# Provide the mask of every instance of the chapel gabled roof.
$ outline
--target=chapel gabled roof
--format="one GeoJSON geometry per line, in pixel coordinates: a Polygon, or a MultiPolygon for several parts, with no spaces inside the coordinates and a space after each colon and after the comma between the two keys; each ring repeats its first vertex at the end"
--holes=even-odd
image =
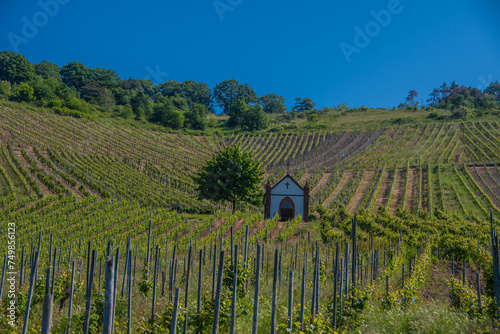
{"type": "Polygon", "coordinates": [[[271,189],[272,190],[283,181],[287,178],[291,179],[292,181],[293,182],[298,186],[301,191],[304,191],[304,189],[288,172],[287,174],[274,184],[271,189]]]}

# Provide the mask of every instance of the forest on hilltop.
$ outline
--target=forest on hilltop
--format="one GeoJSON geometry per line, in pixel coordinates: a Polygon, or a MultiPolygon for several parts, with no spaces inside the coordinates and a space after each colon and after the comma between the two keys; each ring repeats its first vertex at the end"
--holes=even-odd
{"type": "MultiPolygon", "coordinates": [[[[113,69],[90,68],[79,62],[71,62],[61,67],[48,61],[32,64],[23,55],[3,50],[0,54],[0,98],[21,102],[33,103],[41,107],[48,107],[58,114],[77,117],[111,116],[158,124],[171,130],[186,129],[198,131],[224,130],[251,131],[269,130],[273,132],[292,131],[302,128],[311,130],[324,129],[337,117],[351,113],[376,112],[367,106],[349,107],[347,103],[316,108],[316,103],[308,97],[296,97],[292,110],[288,111],[283,96],[273,93],[259,95],[247,84],[242,84],[233,79],[220,82],[211,88],[205,83],[188,80],[181,82],[171,80],[155,84],[150,79],[121,79],[113,69]]],[[[482,91],[477,88],[460,85],[454,81],[449,85],[444,83],[438,88],[433,89],[425,103],[418,102],[419,92],[411,90],[403,102],[392,109],[403,111],[425,110],[427,118],[469,120],[488,115],[498,116],[500,103],[500,84],[494,81],[482,91]]]]}

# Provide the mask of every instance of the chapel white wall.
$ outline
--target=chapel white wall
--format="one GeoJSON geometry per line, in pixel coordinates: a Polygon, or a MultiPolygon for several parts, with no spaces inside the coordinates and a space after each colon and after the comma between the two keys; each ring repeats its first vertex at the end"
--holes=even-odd
{"type": "Polygon", "coordinates": [[[271,194],[270,216],[272,219],[275,215],[279,215],[279,206],[282,200],[288,196],[294,204],[295,208],[295,216],[300,215],[303,217],[304,201],[303,192],[290,178],[286,178],[283,180],[272,189],[271,194]],[[286,185],[287,181],[289,183],[288,190],[286,185]],[[275,196],[279,194],[281,196],[275,196]]]}

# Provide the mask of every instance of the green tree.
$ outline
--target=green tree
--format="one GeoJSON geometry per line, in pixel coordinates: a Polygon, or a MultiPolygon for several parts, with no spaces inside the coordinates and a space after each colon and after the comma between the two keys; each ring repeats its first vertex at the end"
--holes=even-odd
{"type": "Polygon", "coordinates": [[[152,104],[149,96],[144,93],[143,91],[139,90],[134,95],[130,100],[130,104],[133,110],[136,120],[142,120],[149,119],[151,116],[152,108],[152,104]]]}
{"type": "Polygon", "coordinates": [[[287,108],[285,104],[285,100],[282,96],[278,96],[280,95],[270,93],[262,96],[259,99],[264,111],[266,114],[273,113],[281,113],[286,112],[287,108]]]}
{"type": "Polygon", "coordinates": [[[232,147],[228,146],[215,155],[202,166],[194,178],[196,184],[199,199],[205,199],[217,202],[228,201],[232,203],[232,211],[235,212],[237,204],[241,202],[249,203],[253,205],[260,205],[263,193],[259,185],[263,180],[264,171],[262,170],[261,163],[253,159],[251,151],[243,152],[239,146],[232,147]]]}
{"type": "Polygon", "coordinates": [[[439,89],[436,88],[435,87],[429,95],[429,98],[425,101],[428,102],[430,106],[435,106],[439,103],[439,99],[440,93],[439,89]]]}
{"type": "Polygon", "coordinates": [[[498,103],[500,104],[500,84],[497,80],[496,82],[491,82],[489,86],[485,89],[484,93],[494,95],[497,102],[498,103]]]}
{"type": "Polygon", "coordinates": [[[414,99],[418,96],[418,92],[415,90],[410,90],[408,95],[405,99],[406,104],[407,103],[409,102],[411,106],[414,106],[415,104],[414,99]]]}
{"type": "Polygon", "coordinates": [[[47,79],[52,78],[60,82],[62,81],[62,79],[59,66],[53,63],[44,60],[39,63],[35,65],[35,73],[40,76],[44,79],[47,79]]]}
{"type": "Polygon", "coordinates": [[[121,87],[116,87],[111,89],[113,95],[117,105],[125,105],[130,104],[131,96],[131,92],[121,87]]]}
{"type": "Polygon", "coordinates": [[[299,97],[295,99],[296,102],[294,107],[293,110],[300,112],[311,110],[313,110],[316,105],[316,103],[312,101],[313,100],[307,97],[301,98],[299,97]]]}
{"type": "Polygon", "coordinates": [[[31,86],[27,83],[22,83],[17,86],[16,86],[14,90],[11,98],[16,101],[19,101],[30,102],[34,100],[34,91],[32,86],[31,86]]]}
{"type": "Polygon", "coordinates": [[[143,92],[151,98],[154,94],[154,88],[153,90],[154,85],[152,83],[149,79],[134,79],[130,78],[121,82],[121,87],[126,90],[130,91],[131,95],[132,95],[137,91],[141,91],[143,92]]]}
{"type": "Polygon", "coordinates": [[[318,121],[319,119],[319,117],[317,113],[312,113],[308,115],[307,118],[308,121],[313,123],[318,121]]]}
{"type": "Polygon", "coordinates": [[[207,122],[206,120],[207,110],[204,105],[200,104],[193,104],[189,109],[189,110],[184,113],[185,119],[185,124],[184,122],[185,127],[196,130],[205,130],[207,122]]]}
{"type": "Polygon", "coordinates": [[[63,82],[70,88],[74,88],[78,91],[82,90],[81,89],[91,77],[91,69],[78,62],[71,62],[61,68],[61,74],[63,82]]]}
{"type": "Polygon", "coordinates": [[[170,100],[173,104],[175,108],[182,111],[186,111],[189,109],[187,100],[184,98],[178,95],[174,95],[176,96],[169,97],[168,100],[170,100]]]}
{"type": "Polygon", "coordinates": [[[109,89],[111,89],[117,87],[121,82],[121,80],[115,71],[108,69],[101,68],[97,68],[95,69],[91,69],[90,72],[90,79],[109,89]]]}
{"type": "Polygon", "coordinates": [[[241,99],[236,100],[230,107],[228,112],[230,116],[228,120],[228,125],[232,127],[238,126],[241,124],[244,114],[246,113],[247,105],[244,99],[240,98],[241,99]]]}
{"type": "Polygon", "coordinates": [[[500,107],[499,102],[497,104],[495,97],[495,95],[491,94],[485,93],[476,99],[476,107],[481,108],[486,110],[493,109],[500,107]]]}
{"type": "Polygon", "coordinates": [[[235,79],[224,81],[216,85],[213,90],[213,95],[214,99],[218,106],[222,108],[223,113],[230,116],[230,111],[231,105],[239,99],[243,99],[247,103],[255,103],[258,101],[257,96],[253,89],[247,84],[239,84],[235,79]]]}
{"type": "Polygon", "coordinates": [[[108,89],[104,83],[93,80],[87,80],[84,85],[81,89],[81,97],[87,102],[100,105],[108,109],[112,109],[116,103],[112,92],[108,89]]]}
{"type": "Polygon", "coordinates": [[[33,65],[22,55],[14,52],[8,51],[2,51],[0,54],[0,80],[3,81],[5,80],[10,82],[12,84],[18,84],[22,82],[32,82],[35,78],[35,70],[33,65]]]}
{"type": "Polygon", "coordinates": [[[181,83],[173,80],[170,80],[155,86],[155,91],[161,94],[166,97],[180,96],[186,100],[189,106],[196,104],[200,104],[204,105],[207,110],[212,110],[212,106],[211,93],[210,89],[206,83],[200,82],[198,83],[194,81],[188,80],[181,83]]]}
{"type": "Polygon", "coordinates": [[[11,90],[12,88],[10,83],[11,82],[3,80],[5,81],[0,81],[0,95],[4,95],[8,96],[11,94],[11,90]]]}
{"type": "Polygon", "coordinates": [[[49,80],[44,80],[39,75],[33,84],[34,96],[37,100],[41,101],[42,100],[49,101],[56,98],[56,92],[58,80],[52,78],[49,80]]]}
{"type": "Polygon", "coordinates": [[[241,118],[240,126],[243,130],[250,131],[254,131],[261,130],[266,128],[268,124],[267,118],[261,106],[259,105],[251,106],[253,105],[248,105],[244,113],[241,118]]]}
{"type": "Polygon", "coordinates": [[[194,81],[188,80],[183,82],[183,94],[180,95],[187,99],[189,106],[192,106],[194,104],[200,104],[204,106],[208,110],[213,111],[211,91],[207,84],[200,82],[198,83],[194,81]]]}
{"type": "Polygon", "coordinates": [[[439,101],[445,100],[449,97],[451,90],[449,86],[448,86],[446,82],[442,82],[444,83],[440,86],[439,91],[440,96],[439,97],[439,101]]]}
{"type": "Polygon", "coordinates": [[[64,101],[66,106],[70,109],[86,112],[89,110],[89,104],[83,100],[77,97],[75,93],[73,91],[72,94],[68,94],[65,98],[64,101]]]}
{"type": "Polygon", "coordinates": [[[115,107],[115,112],[118,116],[123,118],[125,119],[129,119],[133,117],[133,111],[130,105],[128,104],[124,105],[119,105],[115,107]]]}
{"type": "Polygon", "coordinates": [[[165,101],[167,102],[162,103],[158,103],[154,105],[153,110],[153,115],[151,119],[154,122],[158,122],[162,125],[169,128],[174,129],[181,129],[184,125],[184,115],[181,110],[176,109],[175,104],[170,100],[165,101]]]}
{"type": "Polygon", "coordinates": [[[267,118],[261,106],[259,105],[251,106],[253,105],[247,105],[244,99],[240,98],[230,106],[230,116],[228,121],[228,125],[233,127],[238,126],[247,131],[252,131],[259,130],[263,129],[267,127],[267,118]]]}

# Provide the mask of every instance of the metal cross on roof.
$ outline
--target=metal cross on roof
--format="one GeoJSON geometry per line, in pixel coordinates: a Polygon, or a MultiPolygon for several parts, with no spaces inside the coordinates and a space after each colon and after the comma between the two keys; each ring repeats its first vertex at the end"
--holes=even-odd
{"type": "Polygon", "coordinates": [[[286,184],[285,182],[285,184],[288,190],[289,185],[290,185],[288,181],[286,184]]]}

